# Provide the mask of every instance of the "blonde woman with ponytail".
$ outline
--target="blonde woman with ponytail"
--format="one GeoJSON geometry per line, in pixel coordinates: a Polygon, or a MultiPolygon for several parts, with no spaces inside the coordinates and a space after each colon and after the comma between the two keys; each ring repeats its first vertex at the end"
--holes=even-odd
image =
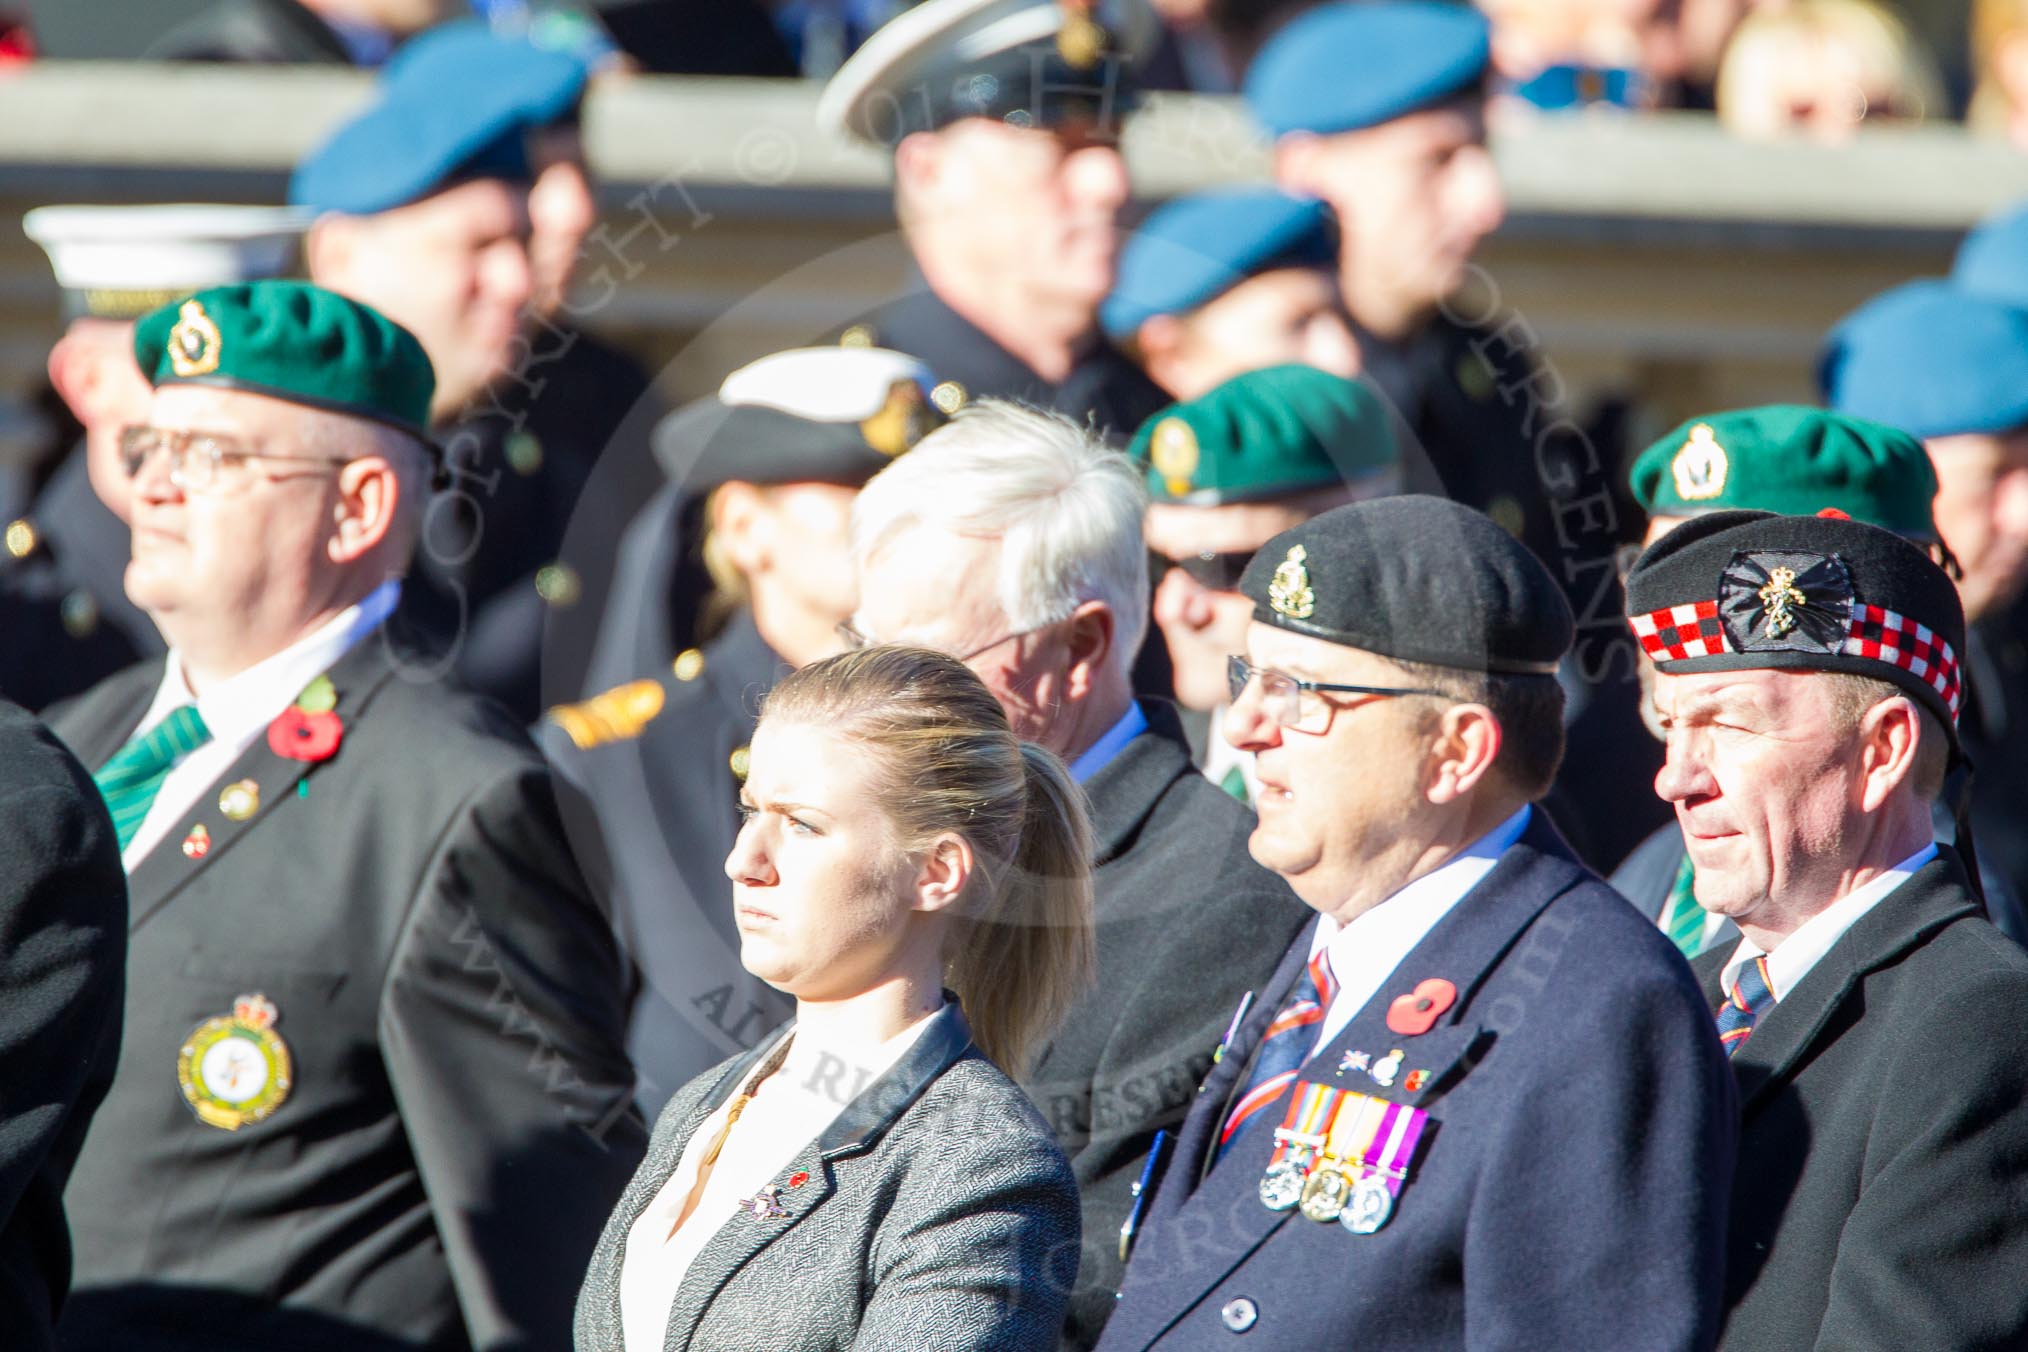
{"type": "Polygon", "coordinates": [[[896,1350],[900,1352],[1044,1352],[1055,1347],[1081,1248],[1077,1187],[1046,1126],[1012,1080],[1091,979],[1090,833],[1080,793],[1054,755],[1017,741],[998,702],[961,662],[922,649],[877,646],[819,661],[783,679],[768,696],[751,747],[740,834],[727,864],[745,968],[796,999],[796,1019],[759,1046],[683,1087],[663,1111],[646,1159],[607,1226],[578,1301],[576,1343],[581,1352],[896,1350]]]}

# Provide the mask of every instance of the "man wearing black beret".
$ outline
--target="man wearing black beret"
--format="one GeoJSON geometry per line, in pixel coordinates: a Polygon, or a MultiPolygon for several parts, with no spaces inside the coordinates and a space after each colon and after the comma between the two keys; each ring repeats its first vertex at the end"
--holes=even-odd
{"type": "Polygon", "coordinates": [[[2028,1346],[2028,1236],[2019,1201],[2028,1187],[2028,1068],[2018,1050],[2028,1016],[2028,956],[1987,922],[1959,854],[1934,842],[1931,806],[1959,749],[1956,726],[1964,701],[1964,619],[1952,580],[1914,543],[1835,513],[1813,518],[1725,511],[1682,524],[1640,556],[1627,583],[1630,624],[1658,668],[1654,701],[1668,750],[1656,790],[1674,805],[1693,866],[1697,902],[1739,926],[1739,943],[1703,954],[1694,964],[1737,1076],[1742,1112],[1739,1164],[1731,1195],[1724,1348],[1920,1347],[1939,1351],[2028,1346]]]}
{"type": "Polygon", "coordinates": [[[1662,934],[1575,860],[1537,808],[1562,756],[1562,696],[1553,671],[1572,643],[1573,617],[1547,570],[1490,519],[1447,500],[1412,495],[1336,508],[1273,539],[1240,581],[1256,605],[1244,655],[1232,658],[1227,738],[1257,755],[1260,818],[1249,848],[1319,913],[1241,1014],[1163,1169],[1102,1350],[1225,1348],[1234,1333],[1256,1333],[1263,1348],[1334,1347],[1362,1329],[1390,1348],[1609,1346],[1618,1352],[1708,1347],[1718,1331],[1725,1188],[1733,1165],[1734,1100],[1718,1043],[1686,967],[1662,934]]]}

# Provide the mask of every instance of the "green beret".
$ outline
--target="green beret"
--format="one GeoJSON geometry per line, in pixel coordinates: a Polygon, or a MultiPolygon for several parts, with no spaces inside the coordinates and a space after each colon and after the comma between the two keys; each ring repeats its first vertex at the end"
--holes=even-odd
{"type": "Polygon", "coordinates": [[[209,289],[151,312],[137,323],[133,349],[140,369],[153,385],[196,384],[251,391],[326,411],[375,420],[429,442],[429,408],[434,389],[434,371],[419,341],[405,329],[368,306],[305,282],[271,279],[209,289]]]}
{"type": "Polygon", "coordinates": [[[1174,404],[1158,412],[1139,429],[1129,453],[1147,468],[1147,482],[1153,502],[1204,506],[1263,500],[1356,480],[1398,468],[1400,457],[1388,408],[1370,386],[1302,365],[1282,365],[1248,372],[1229,379],[1197,399],[1174,404]]]}
{"type": "Polygon", "coordinates": [[[1401,661],[1504,674],[1552,674],[1575,640],[1575,621],[1561,590],[1542,563],[1489,517],[1450,500],[1420,494],[1367,500],[1327,511],[1273,538],[1253,557],[1241,579],[1240,591],[1255,602],[1254,620],[1401,661]]]}
{"type": "Polygon", "coordinates": [[[1809,517],[1828,507],[1909,538],[1927,541],[1937,538],[1931,508],[1938,484],[1925,448],[1913,436],[1883,424],[1798,405],[1775,405],[1709,415],[1684,424],[1643,451],[1629,473],[1633,495],[1652,516],[1691,517],[1721,510],[1746,509],[1809,517]]]}

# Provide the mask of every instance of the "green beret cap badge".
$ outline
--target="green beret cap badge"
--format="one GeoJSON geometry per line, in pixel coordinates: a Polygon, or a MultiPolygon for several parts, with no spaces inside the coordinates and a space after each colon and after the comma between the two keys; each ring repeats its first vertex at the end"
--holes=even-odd
{"type": "Polygon", "coordinates": [[[1162,420],[1152,431],[1150,442],[1150,461],[1154,469],[1163,476],[1168,491],[1172,497],[1183,497],[1190,491],[1192,479],[1200,463],[1200,447],[1195,433],[1190,424],[1181,417],[1172,416],[1162,420]]]}
{"type": "Polygon", "coordinates": [[[1306,568],[1307,551],[1303,545],[1291,546],[1283,562],[1277,567],[1270,583],[1269,596],[1273,610],[1289,618],[1303,621],[1314,614],[1316,600],[1306,568]]]}
{"type": "Polygon", "coordinates": [[[1709,423],[1699,423],[1691,428],[1688,438],[1671,462],[1671,469],[1678,495],[1686,501],[1707,501],[1718,497],[1724,492],[1729,466],[1727,455],[1709,423]]]}
{"type": "Polygon", "coordinates": [[[166,345],[173,369],[178,376],[187,378],[210,374],[218,369],[222,346],[222,335],[197,299],[184,300],[179,308],[177,322],[171,330],[166,345]]]}

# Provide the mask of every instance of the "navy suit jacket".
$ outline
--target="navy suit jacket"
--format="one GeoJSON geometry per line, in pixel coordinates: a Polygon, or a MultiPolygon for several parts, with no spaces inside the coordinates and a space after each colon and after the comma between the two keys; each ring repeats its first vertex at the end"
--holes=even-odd
{"type": "Polygon", "coordinates": [[[1309,931],[1299,937],[1200,1092],[1156,1193],[1100,1350],[1225,1348],[1241,1326],[1260,1347],[1335,1347],[1370,1338],[1391,1349],[1709,1349],[1720,1330],[1727,1194],[1737,1138],[1733,1086],[1710,1015],[1685,963],[1655,927],[1576,862],[1538,812],[1526,834],[1411,953],[1349,1025],[1310,1059],[1299,1075],[1428,1110],[1430,1120],[1390,1222],[1370,1236],[1264,1207],[1256,1191],[1273,1149],[1272,1132],[1254,1129],[1208,1171],[1209,1149],[1272,1017],[1285,1000],[1308,953],[1309,931]],[[1454,982],[1458,998],[1427,1034],[1405,1037],[1386,1028],[1389,1003],[1431,977],[1454,982]],[[1414,1094],[1338,1067],[1348,1050],[1382,1056],[1399,1047],[1428,1080],[1414,1094]]]}

